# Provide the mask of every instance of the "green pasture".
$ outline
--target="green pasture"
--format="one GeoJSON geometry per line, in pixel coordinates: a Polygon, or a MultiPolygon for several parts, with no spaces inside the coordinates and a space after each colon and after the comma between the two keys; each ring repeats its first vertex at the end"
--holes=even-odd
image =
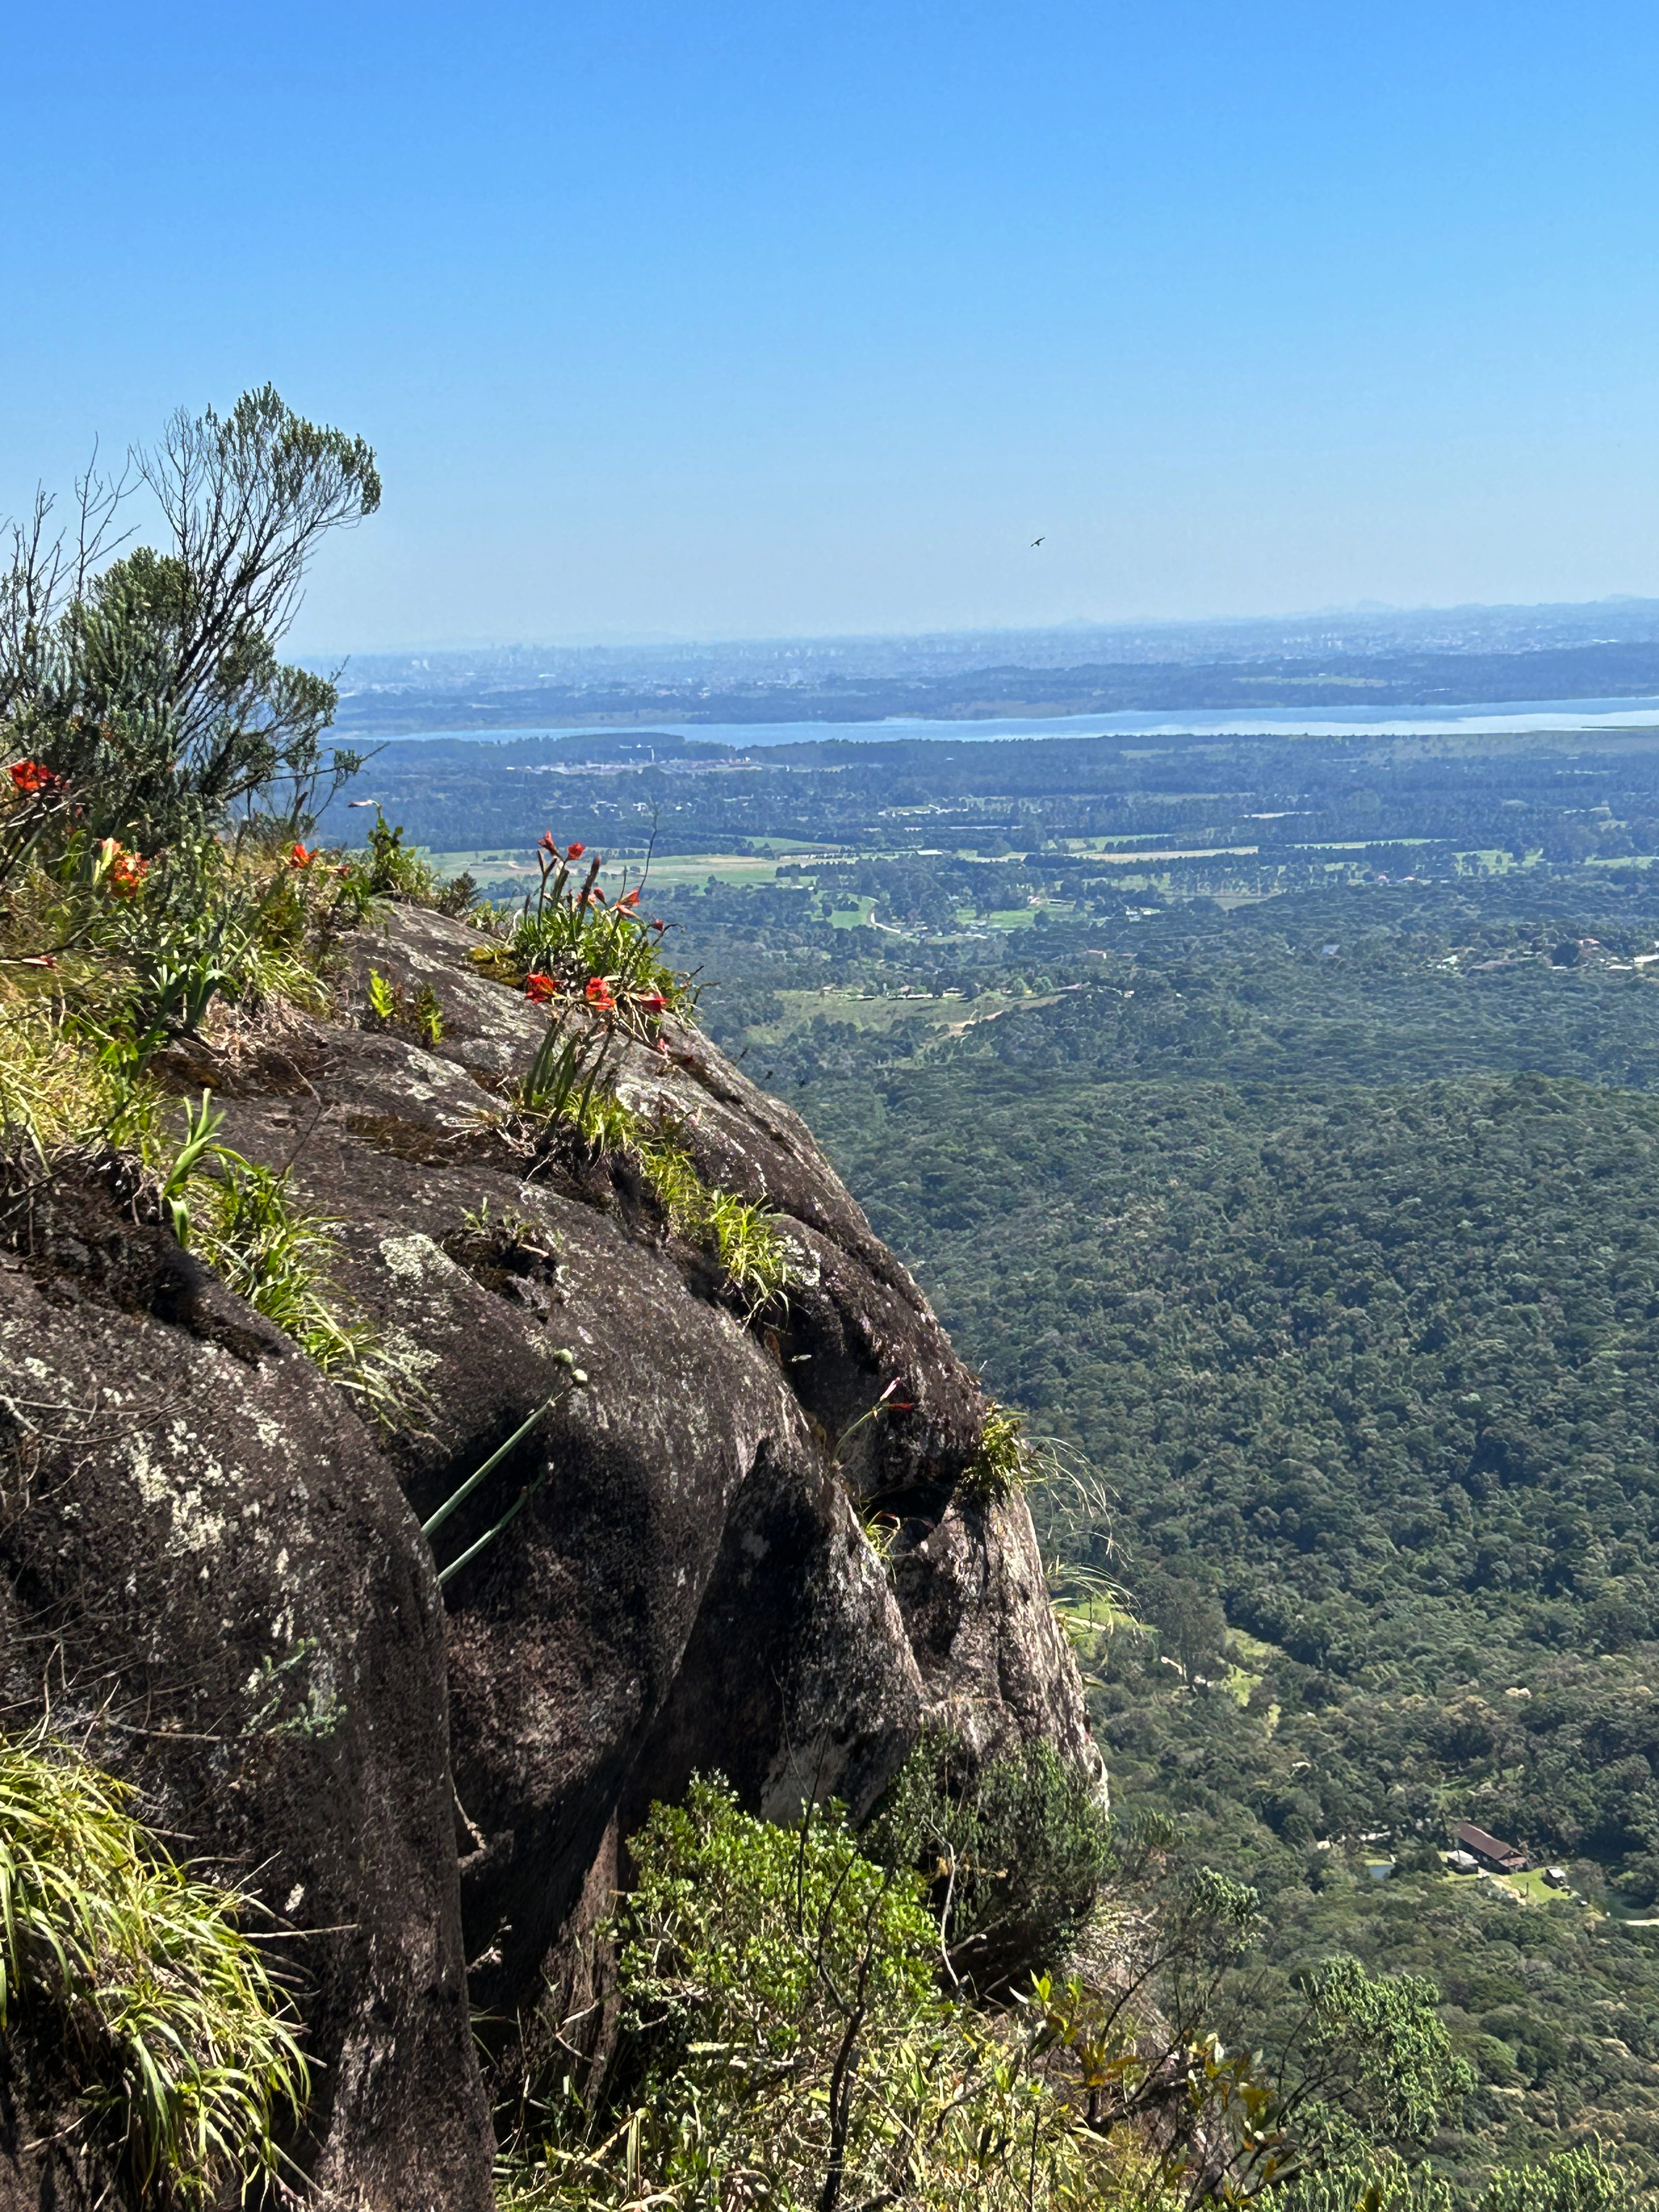
{"type": "MultiPolygon", "coordinates": [[[[797,850],[823,854],[823,847],[803,847],[798,840],[770,839],[770,854],[739,854],[720,852],[653,856],[649,865],[649,881],[653,884],[678,886],[700,885],[712,877],[737,887],[775,882],[781,859],[794,858],[797,850]]],[[[539,869],[533,849],[516,848],[430,853],[447,873],[469,872],[482,884],[508,882],[532,888],[538,879],[539,869]]],[[[599,880],[605,889],[639,881],[646,863],[641,855],[605,862],[599,880]]]]}
{"type": "Polygon", "coordinates": [[[811,989],[787,989],[778,994],[785,1009],[778,1020],[754,1025],[749,1033],[756,1042],[777,1045],[819,1018],[880,1034],[900,1023],[921,1019],[942,1033],[957,1033],[979,1022],[995,1018],[1016,1006],[1030,1010],[1054,1003],[1057,994],[1024,995],[985,989],[970,1001],[955,990],[935,996],[919,991],[896,991],[881,994],[864,992],[854,987],[825,986],[811,989]]]}

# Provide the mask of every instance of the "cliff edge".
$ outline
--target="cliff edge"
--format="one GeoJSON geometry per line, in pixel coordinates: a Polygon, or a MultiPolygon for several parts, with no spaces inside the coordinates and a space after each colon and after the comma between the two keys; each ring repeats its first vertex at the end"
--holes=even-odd
{"type": "MultiPolygon", "coordinates": [[[[436,1042],[394,1020],[310,1018],[167,1055],[177,1091],[213,1091],[229,1142],[332,1224],[334,1281],[404,1377],[404,1410],[389,1430],[130,1204],[107,1169],[42,1180],[9,1218],[0,1268],[0,1663],[12,1730],[43,1718],[133,1786],[143,1815],[178,1851],[246,1885],[275,1917],[318,2072],[301,2166],[327,2197],[369,2208],[485,2207],[492,2151],[485,2071],[510,2074],[521,2023],[578,1972],[574,1937],[603,1909],[635,1825],[700,1770],[724,1771],[750,1808],[787,1818],[810,1796],[868,1809],[925,1726],[945,1723],[982,1759],[1041,1738],[1097,1774],[1075,1664],[1051,1613],[1026,1504],[968,1482],[988,1408],[910,1276],[876,1238],[794,1113],[754,1086],[685,1022],[665,1020],[662,1050],[623,1045],[616,1092],[642,1124],[672,1128],[704,1185],[769,1207],[790,1268],[786,1296],[754,1310],[671,1218],[626,1155],[528,1157],[499,1106],[546,1032],[538,1011],[479,970],[469,925],[406,906],[351,941],[350,1006],[366,1011],[370,969],[408,1006],[426,991],[442,1018],[436,1042]],[[428,1544],[421,1523],[516,1437],[428,1544]]],[[[28,2125],[28,2085],[12,2082],[0,2119],[0,2204],[38,2203],[58,2153],[28,2125]]]]}

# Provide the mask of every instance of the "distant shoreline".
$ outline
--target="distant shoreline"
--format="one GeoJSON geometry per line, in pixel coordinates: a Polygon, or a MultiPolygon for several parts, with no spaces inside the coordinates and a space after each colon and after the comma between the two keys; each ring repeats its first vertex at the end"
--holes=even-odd
{"type": "Polygon", "coordinates": [[[1103,736],[1188,737],[1400,737],[1571,734],[1659,736],[1659,696],[1628,699],[1542,700],[1338,709],[1323,707],[1300,714],[1281,708],[1191,710],[1164,713],[1134,710],[1077,714],[1034,713],[983,716],[894,716],[865,721],[789,720],[718,722],[632,714],[501,723],[445,721],[398,726],[391,717],[369,727],[343,710],[336,726],[339,736],[394,741],[504,744],[629,731],[747,748],[809,742],[866,744],[933,738],[960,743],[1103,736]]]}

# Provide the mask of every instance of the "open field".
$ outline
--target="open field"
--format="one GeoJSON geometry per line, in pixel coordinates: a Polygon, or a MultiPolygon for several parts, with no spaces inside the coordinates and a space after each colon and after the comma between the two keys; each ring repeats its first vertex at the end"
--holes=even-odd
{"type": "Polygon", "coordinates": [[[900,988],[882,994],[846,987],[825,986],[817,989],[787,989],[778,994],[785,1011],[779,1019],[753,1025],[750,1033],[757,1043],[780,1043],[817,1018],[848,1024],[862,1031],[885,1032],[901,1022],[922,1021],[944,1034],[960,1034],[976,1024],[996,1018],[1014,1006],[1031,1011],[1054,1004],[1060,994],[1025,994],[985,990],[969,1001],[957,990],[935,996],[922,991],[900,988]]]}
{"type": "MultiPolygon", "coordinates": [[[[738,854],[720,852],[654,856],[649,865],[649,880],[655,884],[701,885],[710,878],[740,887],[775,882],[781,860],[851,858],[842,853],[825,854],[822,847],[808,847],[799,841],[777,839],[768,842],[777,849],[770,854],[738,854]]],[[[538,869],[534,850],[525,848],[450,851],[422,848],[448,873],[469,872],[483,884],[506,880],[532,887],[538,879],[538,869]]],[[[639,880],[644,862],[637,857],[606,864],[599,879],[605,887],[639,880]]]]}

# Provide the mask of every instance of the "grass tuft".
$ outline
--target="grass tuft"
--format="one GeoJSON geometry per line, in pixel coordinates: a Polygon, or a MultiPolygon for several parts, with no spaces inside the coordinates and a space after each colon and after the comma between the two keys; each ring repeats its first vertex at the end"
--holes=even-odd
{"type": "Polygon", "coordinates": [[[961,1477],[961,1486],[981,1504],[1001,1503],[1024,1492],[1036,1472],[1034,1449],[1024,1433],[1024,1419],[1022,1414],[992,1400],[975,1454],[961,1477]]]}
{"type": "Polygon", "coordinates": [[[153,1089],[113,1068],[67,1020],[61,1006],[44,999],[19,999],[0,1003],[0,1146],[15,1158],[21,1152],[42,1169],[67,1156],[124,1142],[142,1152],[152,1134],[158,1101],[153,1089]]]}
{"type": "Polygon", "coordinates": [[[235,1893],[196,1877],[158,1852],[127,1811],[125,1787],[37,1735],[18,1743],[0,1737],[0,2029],[39,2004],[58,2011],[88,2120],[119,2152],[135,2184],[200,2204],[225,2190],[276,2177],[280,2160],[274,2131],[282,2115],[302,2112],[311,2085],[292,2014],[237,1918],[243,1901],[235,1893]]]}
{"type": "Polygon", "coordinates": [[[619,1032],[606,1023],[576,1020],[562,1007],[552,1018],[530,1069],[515,1089],[516,1108],[538,1127],[539,1145],[555,1127],[572,1131],[593,1153],[630,1158],[648,1183],[672,1231],[714,1254],[723,1271],[723,1288],[742,1303],[751,1316],[784,1295],[793,1273],[788,1251],[770,1209],[705,1183],[685,1148],[665,1127],[651,1127],[616,1095],[610,1057],[619,1032]]]}
{"type": "Polygon", "coordinates": [[[723,1269],[723,1285],[753,1316],[784,1296],[793,1274],[787,1250],[776,1226],[776,1217],[763,1204],[744,1200],[702,1182],[687,1152],[671,1139],[659,1135],[635,1137],[631,1151],[675,1231],[712,1251],[723,1269]]]}
{"type": "Polygon", "coordinates": [[[204,1093],[199,1116],[185,1108],[186,1134],[162,1185],[162,1207],[179,1243],[197,1251],[232,1291],[282,1329],[335,1383],[358,1396],[368,1409],[389,1427],[406,1423],[420,1395],[417,1378],[367,1323],[354,1321],[327,1273],[335,1224],[295,1206],[283,1175],[248,1160],[216,1139],[222,1119],[204,1093]],[[212,1160],[215,1173],[199,1164],[212,1160]]]}

